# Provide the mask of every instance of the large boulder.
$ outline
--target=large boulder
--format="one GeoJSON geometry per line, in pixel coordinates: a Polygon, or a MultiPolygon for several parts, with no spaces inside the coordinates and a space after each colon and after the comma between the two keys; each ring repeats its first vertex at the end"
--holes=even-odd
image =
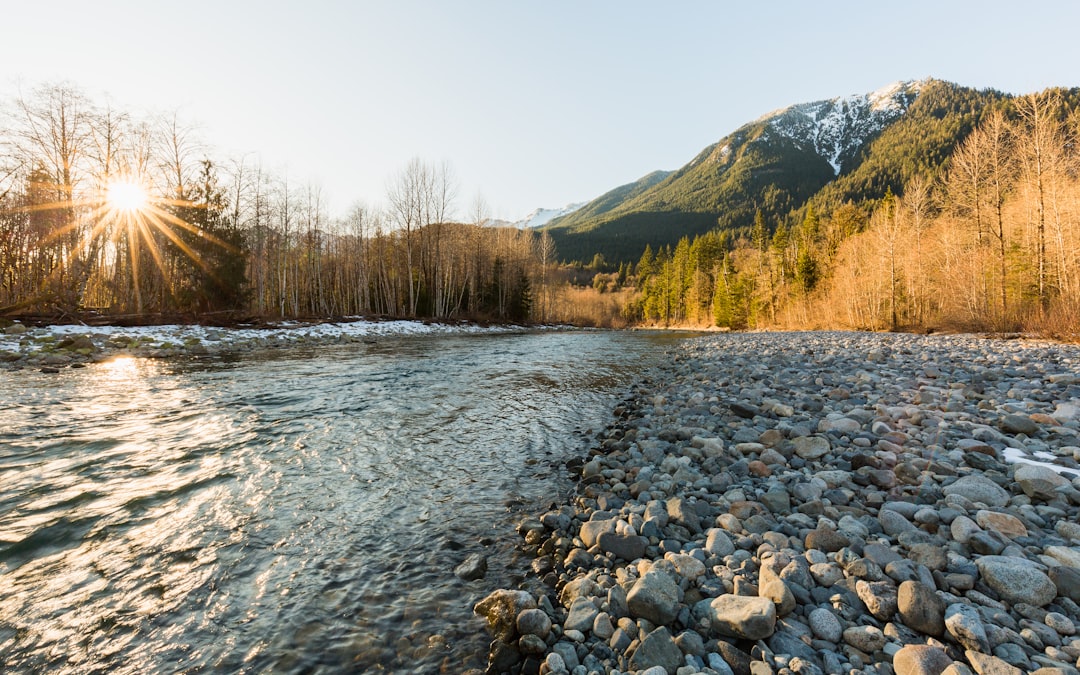
{"type": "Polygon", "coordinates": [[[1032,563],[1024,559],[1005,556],[983,556],[977,560],[976,564],[985,583],[1003,599],[1013,604],[1022,602],[1039,607],[1049,604],[1057,595],[1057,589],[1053,581],[1032,563]]]}

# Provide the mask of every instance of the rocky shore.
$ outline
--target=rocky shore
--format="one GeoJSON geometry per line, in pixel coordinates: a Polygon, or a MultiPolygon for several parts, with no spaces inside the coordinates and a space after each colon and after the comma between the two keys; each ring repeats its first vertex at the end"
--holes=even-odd
{"type": "Polygon", "coordinates": [[[474,607],[492,633],[488,673],[628,673],[643,675],[814,673],[939,674],[1076,673],[1080,643],[1080,348],[1049,343],[956,337],[835,333],[721,334],[685,342],[667,369],[653,373],[634,389],[584,460],[572,463],[581,476],[575,498],[519,523],[524,547],[532,557],[532,573],[521,588],[497,590],[474,607]]]}
{"type": "Polygon", "coordinates": [[[58,373],[65,368],[82,368],[87,364],[125,356],[144,358],[183,358],[293,347],[368,342],[380,337],[410,335],[515,331],[524,329],[518,326],[482,326],[470,323],[440,323],[404,320],[358,321],[309,323],[285,322],[272,327],[250,328],[219,328],[196,325],[171,325],[126,327],[65,325],[37,327],[10,321],[0,322],[0,369],[15,370],[34,368],[46,373],[58,373]]]}

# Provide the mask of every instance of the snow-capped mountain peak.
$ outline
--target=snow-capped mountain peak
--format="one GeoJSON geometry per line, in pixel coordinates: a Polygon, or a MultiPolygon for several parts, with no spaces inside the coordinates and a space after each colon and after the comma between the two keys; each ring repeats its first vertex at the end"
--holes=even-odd
{"type": "Polygon", "coordinates": [[[569,204],[561,208],[554,209],[538,208],[531,212],[522,219],[511,224],[511,226],[523,229],[533,229],[543,227],[556,218],[569,214],[579,209],[588,202],[581,202],[569,204]]]}
{"type": "Polygon", "coordinates": [[[795,105],[770,113],[759,120],[767,124],[763,139],[773,132],[800,145],[809,144],[816,153],[828,161],[838,176],[844,165],[870,137],[904,114],[924,86],[924,81],[894,82],[869,94],[854,95],[795,105]]]}

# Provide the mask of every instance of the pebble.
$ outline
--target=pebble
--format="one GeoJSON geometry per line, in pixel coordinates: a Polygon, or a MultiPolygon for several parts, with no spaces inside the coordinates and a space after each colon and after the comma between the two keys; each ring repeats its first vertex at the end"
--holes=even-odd
{"type": "MultiPolygon", "coordinates": [[[[550,621],[545,658],[560,657],[563,665],[544,660],[539,672],[658,673],[894,673],[898,675],[1000,673],[1075,667],[1080,656],[1080,491],[1072,482],[1080,447],[1080,348],[1037,341],[1003,341],[967,336],[837,333],[721,334],[680,342],[667,367],[643,375],[578,467],[590,466],[570,501],[523,530],[527,549],[554,561],[554,568],[522,582],[535,607],[521,609],[520,627],[484,615],[496,640],[512,645],[544,632],[529,612],[542,611],[550,621]],[[1011,464],[1017,454],[1030,463],[1011,464]]],[[[539,645],[527,639],[520,652],[539,645]]]]}

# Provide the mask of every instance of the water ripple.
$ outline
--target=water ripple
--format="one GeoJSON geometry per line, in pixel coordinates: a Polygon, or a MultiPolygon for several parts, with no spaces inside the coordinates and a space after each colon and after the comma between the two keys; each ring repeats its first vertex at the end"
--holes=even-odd
{"type": "Polygon", "coordinates": [[[512,559],[512,517],[504,503],[534,503],[570,487],[560,461],[582,449],[573,431],[605,419],[613,394],[660,351],[662,338],[614,333],[388,338],[361,346],[288,351],[229,360],[171,363],[127,359],[57,376],[23,373],[5,377],[0,405],[0,640],[0,668],[6,672],[115,673],[223,671],[246,672],[451,672],[483,666],[486,638],[470,607],[476,600],[521,572],[512,559]],[[487,578],[466,584],[451,571],[471,551],[492,556],[487,578]]]}

